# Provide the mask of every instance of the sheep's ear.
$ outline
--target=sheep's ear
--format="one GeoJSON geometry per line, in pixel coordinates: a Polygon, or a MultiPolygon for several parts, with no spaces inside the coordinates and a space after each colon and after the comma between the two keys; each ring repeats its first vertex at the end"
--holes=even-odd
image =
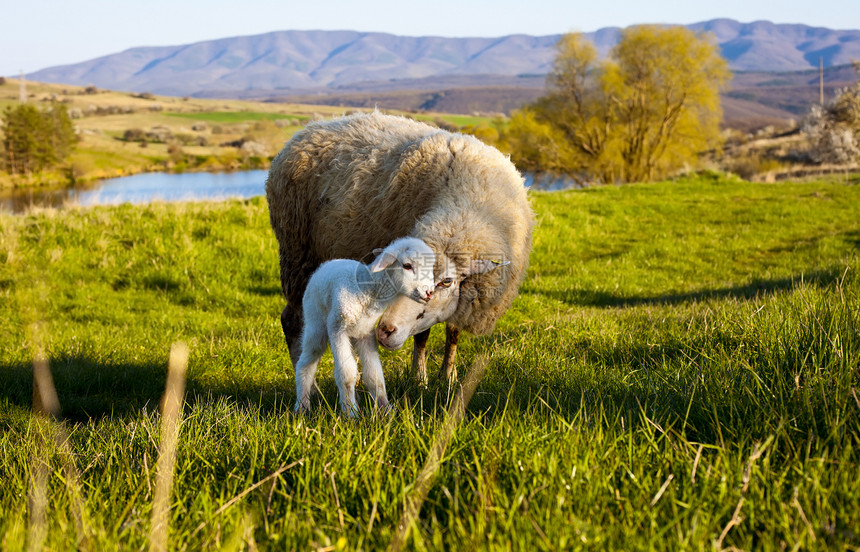
{"type": "Polygon", "coordinates": [[[469,265],[467,276],[483,274],[502,266],[509,265],[511,261],[502,261],[487,259],[481,259],[477,260],[472,260],[469,265]]]}
{"type": "Polygon", "coordinates": [[[370,266],[370,272],[378,272],[383,270],[389,266],[397,260],[397,258],[394,254],[380,250],[380,253],[374,261],[370,266]]]}
{"type": "Polygon", "coordinates": [[[383,252],[385,250],[382,248],[376,248],[371,252],[376,256],[377,256],[383,252]]]}

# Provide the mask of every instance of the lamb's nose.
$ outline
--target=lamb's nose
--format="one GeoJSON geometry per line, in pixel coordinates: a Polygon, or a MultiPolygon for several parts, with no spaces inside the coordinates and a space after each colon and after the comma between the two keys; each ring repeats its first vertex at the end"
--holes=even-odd
{"type": "Polygon", "coordinates": [[[426,300],[426,301],[430,301],[433,295],[433,291],[432,290],[428,290],[425,292],[426,300]]]}
{"type": "Polygon", "coordinates": [[[377,328],[377,338],[380,340],[384,340],[388,338],[397,331],[396,326],[384,324],[380,324],[377,328]]]}

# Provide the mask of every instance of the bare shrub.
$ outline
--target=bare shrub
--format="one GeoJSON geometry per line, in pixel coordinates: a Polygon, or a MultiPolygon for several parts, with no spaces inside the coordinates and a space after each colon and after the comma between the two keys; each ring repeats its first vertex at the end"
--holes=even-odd
{"type": "MultiPolygon", "coordinates": [[[[847,164],[860,161],[860,80],[853,87],[838,90],[834,98],[822,106],[813,106],[803,125],[803,131],[809,135],[811,146],[808,152],[810,160],[817,163],[847,164]]],[[[860,63],[855,62],[855,68],[860,75],[860,63]]]]}
{"type": "Polygon", "coordinates": [[[860,159],[860,147],[855,130],[851,125],[841,122],[835,117],[830,105],[823,106],[814,106],[806,120],[803,129],[810,137],[811,146],[807,153],[810,161],[817,163],[848,164],[860,159]]]}
{"type": "Polygon", "coordinates": [[[262,157],[267,155],[266,149],[264,145],[254,141],[245,141],[240,148],[243,154],[251,156],[262,157]]]}
{"type": "Polygon", "coordinates": [[[146,137],[148,141],[156,142],[165,143],[173,139],[173,134],[171,130],[167,127],[163,126],[154,126],[146,133],[146,137]]]}

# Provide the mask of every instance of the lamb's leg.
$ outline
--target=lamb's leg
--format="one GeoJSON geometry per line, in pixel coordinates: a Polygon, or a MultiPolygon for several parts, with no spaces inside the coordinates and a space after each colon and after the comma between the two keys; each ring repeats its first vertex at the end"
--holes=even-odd
{"type": "Polygon", "coordinates": [[[358,369],[356,361],[353,355],[351,343],[349,338],[344,332],[333,331],[331,327],[329,331],[332,352],[334,359],[334,376],[339,392],[339,400],[343,414],[353,417],[359,412],[355,396],[355,388],[358,377],[358,369]]]}
{"type": "Polygon", "coordinates": [[[371,334],[358,340],[357,345],[358,351],[362,364],[362,378],[372,397],[376,407],[384,411],[388,409],[389,405],[387,397],[383,372],[381,362],[379,357],[375,335],[371,334]]]}
{"type": "Polygon", "coordinates": [[[430,328],[425,331],[417,334],[413,336],[414,344],[412,359],[412,368],[417,380],[422,387],[427,385],[426,360],[426,345],[430,335],[430,328]]]}
{"type": "Polygon", "coordinates": [[[453,382],[457,379],[456,360],[456,354],[458,339],[459,341],[460,330],[450,324],[446,324],[446,341],[443,362],[440,369],[440,378],[444,376],[449,383],[453,382]]]}
{"type": "Polygon", "coordinates": [[[302,326],[303,322],[302,309],[288,303],[283,310],[281,314],[281,322],[282,328],[288,348],[290,356],[294,369],[298,366],[298,362],[302,352],[302,326]]]}
{"type": "Polygon", "coordinates": [[[309,396],[313,385],[316,371],[320,360],[325,351],[327,336],[325,327],[321,324],[310,324],[302,334],[302,352],[295,364],[295,375],[297,398],[294,408],[296,412],[304,412],[310,408],[309,396]]]}

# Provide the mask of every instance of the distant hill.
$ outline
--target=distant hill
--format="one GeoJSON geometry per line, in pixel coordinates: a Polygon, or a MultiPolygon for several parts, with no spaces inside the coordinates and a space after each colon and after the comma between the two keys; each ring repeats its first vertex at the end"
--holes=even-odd
{"type": "MultiPolygon", "coordinates": [[[[371,81],[389,90],[404,89],[409,81],[463,77],[478,85],[487,75],[506,79],[546,74],[551,66],[558,35],[540,36],[514,35],[492,38],[403,37],[389,34],[348,31],[282,31],[253,36],[235,37],[177,46],[135,48],[80,63],[44,69],[27,76],[34,80],[177,96],[258,97],[340,91],[371,81]]],[[[688,25],[691,30],[712,32],[734,71],[798,71],[817,67],[820,57],[828,67],[860,59],[860,30],[837,30],[766,22],[740,23],[726,18],[688,25]]],[[[587,34],[604,56],[615,43],[622,29],[611,27],[587,34]]]]}

